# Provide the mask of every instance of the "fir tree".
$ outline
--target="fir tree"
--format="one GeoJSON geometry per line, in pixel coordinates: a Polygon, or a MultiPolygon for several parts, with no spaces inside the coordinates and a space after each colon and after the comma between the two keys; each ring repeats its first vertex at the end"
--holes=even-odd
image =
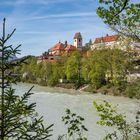
{"type": "Polygon", "coordinates": [[[15,94],[15,89],[12,88],[12,83],[16,84],[16,80],[15,75],[12,74],[13,69],[16,67],[20,66],[25,60],[25,58],[20,60],[14,61],[9,61],[10,57],[20,53],[19,47],[22,45],[20,45],[14,48],[12,45],[7,45],[7,42],[15,32],[15,29],[9,34],[6,35],[5,28],[5,18],[3,21],[3,27],[2,36],[0,39],[0,75],[1,81],[0,86],[1,90],[0,101],[0,140],[8,140],[9,138],[15,140],[49,140],[50,136],[51,136],[50,132],[52,131],[52,127],[53,125],[48,126],[46,129],[44,125],[43,124],[43,117],[38,117],[37,113],[35,111],[36,104],[35,103],[29,104],[28,100],[31,95],[32,95],[31,91],[33,87],[31,89],[21,96],[15,94]]]}

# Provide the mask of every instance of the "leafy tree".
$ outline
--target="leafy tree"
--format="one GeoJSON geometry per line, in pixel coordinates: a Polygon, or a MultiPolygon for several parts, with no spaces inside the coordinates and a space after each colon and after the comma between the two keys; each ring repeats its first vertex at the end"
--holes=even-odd
{"type": "Polygon", "coordinates": [[[93,63],[91,62],[91,58],[89,57],[85,57],[84,59],[83,57],[82,68],[82,76],[87,83],[89,83],[90,79],[90,71],[91,71],[93,67],[93,63]]]}
{"type": "Polygon", "coordinates": [[[56,62],[52,64],[52,79],[53,85],[59,82],[57,81],[62,78],[63,79],[65,77],[64,66],[62,62],[58,60],[57,62],[56,60],[56,62]]]}
{"type": "MultiPolygon", "coordinates": [[[[20,73],[22,75],[27,75],[22,77],[21,75],[21,80],[28,82],[35,82],[37,80],[35,74],[36,76],[38,68],[36,64],[37,62],[37,61],[36,57],[35,57],[31,56],[33,57],[28,57],[23,64],[22,63],[20,67],[15,67],[14,69],[14,73],[20,73]]],[[[39,71],[41,68],[40,66],[40,68],[39,71]]]]}
{"type": "Polygon", "coordinates": [[[129,61],[129,55],[125,52],[119,49],[106,49],[102,52],[103,57],[102,61],[106,67],[106,70],[107,82],[111,83],[113,85],[118,86],[125,83],[126,81],[126,79],[127,71],[131,68],[132,62],[129,61]]]}
{"type": "Polygon", "coordinates": [[[101,50],[97,51],[99,50],[92,52],[91,53],[91,54],[89,58],[88,59],[84,59],[83,64],[82,70],[82,74],[85,80],[89,82],[93,87],[94,89],[98,89],[99,88],[103,85],[105,84],[105,77],[106,69],[107,69],[105,64],[103,62],[104,60],[102,51],[101,50]]]}
{"type": "Polygon", "coordinates": [[[104,62],[106,66],[107,64],[107,72],[109,80],[110,83],[114,85],[118,85],[123,83],[121,82],[126,82],[127,67],[128,63],[127,63],[128,61],[127,60],[128,58],[126,53],[118,49],[112,49],[110,50],[105,50],[106,52],[104,58],[104,62]]]}
{"type": "Polygon", "coordinates": [[[18,47],[14,48],[13,49],[12,45],[7,45],[7,42],[15,32],[15,28],[11,34],[6,35],[5,30],[5,18],[3,21],[3,29],[2,36],[0,39],[0,50],[1,54],[0,59],[0,68],[1,82],[0,89],[1,87],[0,104],[0,139],[3,140],[11,139],[16,140],[45,140],[49,139],[51,135],[50,133],[52,130],[52,125],[45,127],[43,124],[43,117],[39,117],[35,111],[36,104],[34,103],[29,104],[28,100],[31,95],[32,95],[31,90],[33,87],[31,89],[21,96],[20,96],[15,93],[15,89],[12,88],[12,84],[17,82],[16,81],[15,77],[12,73],[14,67],[20,66],[24,59],[17,61],[8,61],[10,56],[18,54],[20,45],[18,47]]]}
{"type": "Polygon", "coordinates": [[[82,74],[85,80],[88,80],[95,89],[99,88],[104,85],[110,83],[115,86],[120,85],[125,82],[126,82],[126,76],[128,68],[132,65],[130,63],[129,65],[128,57],[127,53],[118,49],[103,49],[99,50],[95,50],[93,51],[88,59],[84,59],[83,64],[82,70],[82,74]]]}
{"type": "Polygon", "coordinates": [[[72,80],[77,83],[78,87],[79,86],[81,81],[80,82],[81,76],[81,60],[82,56],[81,56],[80,52],[76,51],[71,54],[71,55],[68,59],[65,66],[65,73],[68,80],[72,80]]]}
{"type": "Polygon", "coordinates": [[[136,0],[137,2],[138,3],[134,3],[129,0],[99,0],[99,2],[103,5],[99,7],[98,6],[97,12],[98,16],[102,18],[105,24],[109,25],[109,27],[118,33],[122,35],[130,37],[136,40],[140,41],[140,30],[139,25],[140,19],[139,8],[140,10],[140,5],[138,0],[136,0]]]}
{"type": "Polygon", "coordinates": [[[56,61],[55,67],[57,67],[57,73],[59,76],[59,78],[65,79],[66,78],[65,71],[65,63],[66,63],[68,58],[66,57],[68,56],[62,56],[61,59],[56,61]]]}
{"type": "Polygon", "coordinates": [[[135,140],[135,138],[139,138],[140,136],[140,130],[139,125],[140,127],[139,118],[139,111],[137,114],[136,118],[136,122],[128,123],[126,120],[126,116],[122,114],[117,112],[117,106],[113,106],[106,101],[102,101],[104,102],[101,104],[97,104],[95,101],[93,102],[94,106],[99,114],[100,120],[96,123],[102,126],[114,127],[116,128],[112,133],[108,133],[104,138],[104,140],[120,140],[118,139],[126,140],[130,140],[134,139],[135,140]]]}
{"type": "MultiPolygon", "coordinates": [[[[76,113],[72,113],[69,109],[66,109],[66,116],[64,116],[63,115],[62,120],[65,124],[66,125],[69,127],[67,129],[68,139],[72,137],[74,138],[72,139],[81,140],[88,140],[83,136],[83,132],[85,131],[89,131],[87,129],[83,124],[84,118],[75,114],[76,113]]],[[[64,134],[62,138],[65,136],[64,134]]]]}
{"type": "Polygon", "coordinates": [[[46,69],[46,65],[44,65],[41,63],[38,64],[37,63],[35,67],[31,69],[29,67],[30,71],[31,71],[36,68],[36,71],[35,76],[36,76],[41,79],[43,80],[46,79],[46,73],[45,75],[46,69]]]}

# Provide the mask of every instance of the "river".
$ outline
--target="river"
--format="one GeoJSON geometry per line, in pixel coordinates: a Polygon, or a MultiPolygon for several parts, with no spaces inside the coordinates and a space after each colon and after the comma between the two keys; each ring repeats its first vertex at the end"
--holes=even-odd
{"type": "MultiPolygon", "coordinates": [[[[44,122],[47,126],[51,124],[54,124],[53,129],[53,135],[50,140],[57,140],[58,135],[60,135],[66,133],[66,127],[61,120],[61,118],[65,113],[65,109],[68,108],[73,112],[85,118],[85,125],[88,129],[88,132],[85,134],[88,139],[89,140],[99,140],[103,137],[105,133],[110,130],[104,127],[102,127],[96,124],[97,119],[98,121],[98,116],[96,111],[94,107],[93,106],[93,102],[94,100],[100,103],[104,100],[108,100],[111,104],[116,105],[118,104],[118,110],[123,113],[125,112],[127,117],[128,122],[129,121],[134,121],[136,112],[140,106],[140,101],[139,101],[135,99],[131,99],[124,97],[116,97],[107,95],[97,94],[88,94],[88,93],[71,90],[69,90],[58,88],[52,88],[35,85],[35,86],[32,91],[32,92],[36,94],[33,94],[30,99],[30,102],[36,102],[37,104],[36,110],[39,114],[44,116],[44,122]]],[[[16,93],[21,95],[29,89],[32,85],[33,84],[17,83],[19,84],[12,86],[16,89],[16,93]]]]}

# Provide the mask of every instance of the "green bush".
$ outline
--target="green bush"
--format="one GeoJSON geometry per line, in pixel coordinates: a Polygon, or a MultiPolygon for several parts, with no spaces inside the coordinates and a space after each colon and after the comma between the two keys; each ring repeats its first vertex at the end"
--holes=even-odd
{"type": "Polygon", "coordinates": [[[56,79],[52,78],[50,78],[47,82],[48,87],[49,86],[53,86],[56,85],[58,81],[56,79]]]}
{"type": "Polygon", "coordinates": [[[133,83],[127,85],[125,92],[126,96],[130,97],[131,98],[135,98],[140,99],[140,80],[138,80],[133,83]]]}

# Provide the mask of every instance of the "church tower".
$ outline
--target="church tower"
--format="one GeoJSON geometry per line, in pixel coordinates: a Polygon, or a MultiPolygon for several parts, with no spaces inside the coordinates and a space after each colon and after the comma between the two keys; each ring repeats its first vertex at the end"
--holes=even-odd
{"type": "Polygon", "coordinates": [[[74,41],[74,46],[78,49],[82,49],[82,44],[83,40],[82,42],[82,37],[80,32],[76,33],[75,32],[74,41]]]}

